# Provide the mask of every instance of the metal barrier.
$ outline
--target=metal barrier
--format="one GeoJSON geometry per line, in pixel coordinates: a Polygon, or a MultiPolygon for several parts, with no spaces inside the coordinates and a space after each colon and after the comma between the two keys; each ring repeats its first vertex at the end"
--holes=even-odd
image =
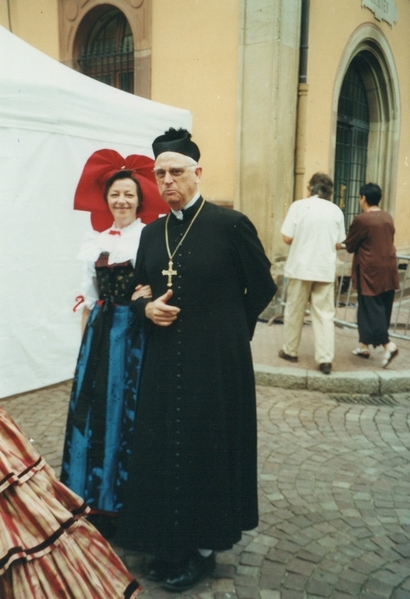
{"type": "MultiPolygon", "coordinates": [[[[357,328],[357,292],[352,288],[351,277],[351,271],[352,255],[349,255],[345,250],[341,250],[338,254],[336,305],[336,315],[334,320],[335,324],[341,327],[357,328]]],[[[410,340],[410,276],[409,272],[410,256],[401,255],[397,255],[400,281],[400,289],[396,291],[395,296],[389,333],[390,336],[406,340],[410,340]]]]}

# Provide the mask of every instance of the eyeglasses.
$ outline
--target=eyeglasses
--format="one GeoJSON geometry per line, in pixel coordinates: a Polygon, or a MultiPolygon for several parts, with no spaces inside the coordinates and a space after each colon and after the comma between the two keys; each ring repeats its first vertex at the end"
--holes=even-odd
{"type": "Polygon", "coordinates": [[[168,169],[154,168],[153,170],[154,174],[157,179],[161,180],[165,178],[167,171],[173,179],[180,177],[185,173],[186,169],[192,168],[196,168],[196,165],[188,165],[183,167],[172,167],[168,169]]]}

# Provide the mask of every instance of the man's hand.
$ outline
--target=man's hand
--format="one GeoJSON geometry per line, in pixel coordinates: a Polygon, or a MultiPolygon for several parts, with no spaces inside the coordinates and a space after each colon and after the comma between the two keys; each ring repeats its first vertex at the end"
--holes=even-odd
{"type": "Polygon", "coordinates": [[[148,303],[145,308],[145,315],[155,324],[161,326],[170,326],[177,318],[178,313],[180,312],[180,308],[166,304],[173,295],[173,291],[170,289],[162,296],[153,301],[148,303]]]}
{"type": "Polygon", "coordinates": [[[138,285],[135,289],[135,290],[131,298],[133,301],[137,299],[142,297],[145,298],[151,298],[152,296],[151,287],[148,285],[138,285]]]}

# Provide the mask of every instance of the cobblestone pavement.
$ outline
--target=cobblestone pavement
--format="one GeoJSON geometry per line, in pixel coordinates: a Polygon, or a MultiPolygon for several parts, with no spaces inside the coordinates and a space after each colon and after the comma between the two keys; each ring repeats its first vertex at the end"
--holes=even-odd
{"type": "MultiPolygon", "coordinates": [[[[375,398],[350,396],[337,397],[311,391],[258,387],[260,498],[260,524],[257,530],[244,534],[241,542],[231,551],[217,555],[217,568],[213,576],[182,596],[205,599],[315,599],[326,597],[337,599],[360,597],[364,599],[410,599],[410,443],[409,424],[410,393],[398,394],[379,399],[379,405],[374,405],[375,398]]],[[[67,402],[70,384],[64,383],[51,388],[30,393],[0,402],[10,412],[53,467],[59,472],[67,402]]],[[[168,593],[155,584],[141,579],[139,572],[142,556],[117,550],[129,568],[145,586],[140,599],[165,599],[181,596],[168,593]]]]}

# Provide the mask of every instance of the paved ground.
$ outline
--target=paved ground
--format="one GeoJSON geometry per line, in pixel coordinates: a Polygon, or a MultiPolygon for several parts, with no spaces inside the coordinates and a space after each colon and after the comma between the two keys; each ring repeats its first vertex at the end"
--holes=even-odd
{"type": "MultiPolygon", "coordinates": [[[[371,356],[367,360],[353,355],[351,351],[358,346],[358,334],[357,329],[335,327],[335,357],[333,363],[333,373],[354,372],[398,372],[410,369],[410,335],[407,340],[391,338],[399,348],[399,354],[392,362],[388,369],[384,370],[381,365],[384,351],[382,347],[371,349],[371,356]]],[[[278,353],[283,345],[283,324],[274,324],[270,326],[261,322],[257,324],[252,346],[253,355],[255,363],[269,365],[273,367],[291,367],[303,370],[317,370],[318,366],[314,359],[314,338],[312,326],[307,317],[302,332],[298,364],[290,363],[278,357],[278,353]]]]}
{"type": "Polygon", "coordinates": [[[288,388],[308,389],[312,391],[381,394],[396,392],[410,392],[410,336],[405,339],[392,338],[399,348],[399,355],[384,369],[382,363],[384,347],[371,348],[371,356],[367,360],[352,354],[352,349],[358,346],[358,336],[357,329],[335,327],[335,354],[331,376],[322,375],[314,358],[314,338],[312,325],[307,320],[303,328],[297,363],[291,363],[278,357],[279,350],[283,348],[284,328],[282,324],[274,324],[269,326],[265,323],[258,323],[252,344],[256,378],[258,384],[288,388]]]}
{"type": "MultiPolygon", "coordinates": [[[[260,524],[258,529],[244,535],[242,541],[231,551],[217,555],[218,564],[214,575],[183,596],[205,599],[317,599],[325,597],[344,599],[359,597],[366,599],[410,599],[410,393],[395,394],[379,399],[379,405],[372,404],[376,398],[351,396],[334,397],[318,392],[265,387],[258,387],[259,443],[260,524]]],[[[64,383],[54,387],[0,401],[16,419],[53,467],[59,472],[66,410],[70,384],[64,383]]],[[[156,585],[141,578],[144,588],[140,599],[167,599],[173,596],[156,585]]],[[[141,555],[119,552],[138,579],[141,555]]]]}

